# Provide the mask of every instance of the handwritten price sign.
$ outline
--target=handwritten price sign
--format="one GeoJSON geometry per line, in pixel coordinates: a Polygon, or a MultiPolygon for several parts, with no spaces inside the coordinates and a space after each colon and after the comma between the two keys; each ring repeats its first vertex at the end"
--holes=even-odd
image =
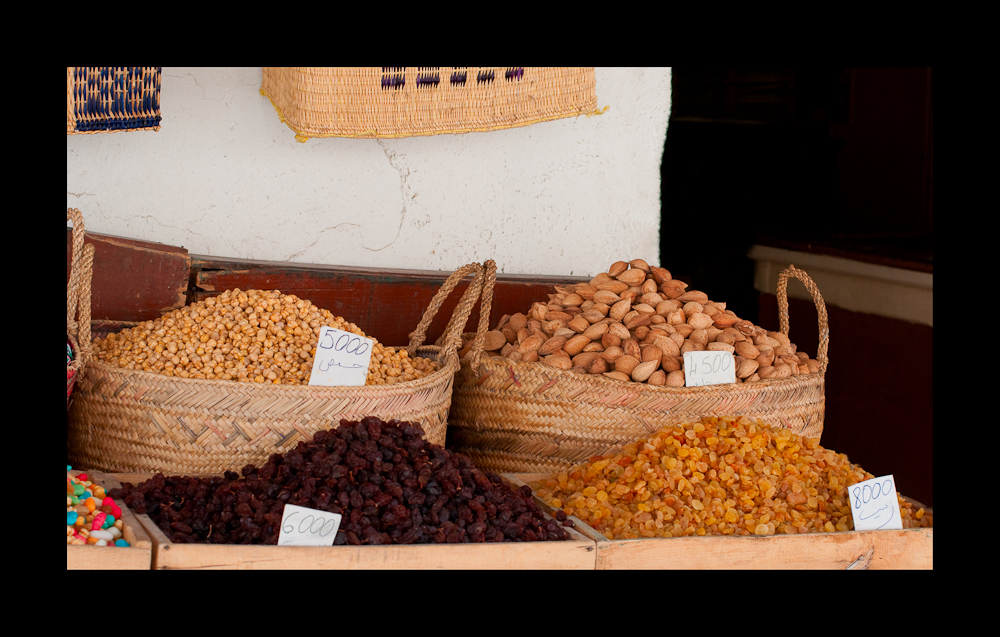
{"type": "Polygon", "coordinates": [[[283,514],[278,541],[278,546],[332,546],[342,519],[341,515],[294,505],[286,504],[283,510],[283,514]]]}
{"type": "Polygon", "coordinates": [[[334,386],[365,386],[372,353],[373,340],[323,325],[320,334],[309,383],[311,385],[334,386]]]}
{"type": "Polygon", "coordinates": [[[902,525],[894,479],[891,475],[876,478],[855,484],[849,488],[850,506],[853,517],[855,530],[872,530],[903,529],[902,525]]]}
{"type": "Polygon", "coordinates": [[[689,387],[730,383],[736,383],[735,371],[736,367],[733,353],[722,351],[690,351],[684,353],[684,363],[685,385],[689,387]]]}

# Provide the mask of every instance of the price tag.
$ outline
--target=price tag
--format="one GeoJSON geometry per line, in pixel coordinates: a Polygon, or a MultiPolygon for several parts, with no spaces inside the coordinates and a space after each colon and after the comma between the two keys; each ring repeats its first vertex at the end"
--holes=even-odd
{"type": "Polygon", "coordinates": [[[684,353],[684,363],[685,385],[689,387],[730,383],[736,383],[736,367],[734,357],[732,353],[724,351],[690,351],[684,353]]]}
{"type": "Polygon", "coordinates": [[[342,515],[294,505],[286,504],[284,507],[278,541],[278,545],[297,546],[332,546],[341,522],[342,515]]]}
{"type": "Polygon", "coordinates": [[[366,381],[373,348],[373,340],[327,326],[322,326],[317,345],[317,351],[313,364],[309,385],[336,386],[364,386],[366,381]]]}
{"type": "Polygon", "coordinates": [[[897,494],[892,474],[854,484],[849,488],[850,506],[853,517],[855,530],[872,530],[903,529],[902,524],[897,494]]]}

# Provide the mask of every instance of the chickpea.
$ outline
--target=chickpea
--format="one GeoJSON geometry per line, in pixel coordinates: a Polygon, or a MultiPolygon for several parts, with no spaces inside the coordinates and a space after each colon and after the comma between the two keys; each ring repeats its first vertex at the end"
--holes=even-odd
{"type": "MultiPolygon", "coordinates": [[[[313,305],[307,300],[273,291],[233,289],[165,315],[159,319],[143,322],[132,328],[94,340],[94,355],[98,360],[127,369],[140,369],[169,376],[281,384],[308,384],[320,328],[325,325],[362,336],[368,337],[357,325],[313,305]]],[[[437,367],[435,362],[419,357],[411,359],[405,351],[383,346],[375,340],[366,383],[376,385],[409,381],[435,371],[437,367]]]]}

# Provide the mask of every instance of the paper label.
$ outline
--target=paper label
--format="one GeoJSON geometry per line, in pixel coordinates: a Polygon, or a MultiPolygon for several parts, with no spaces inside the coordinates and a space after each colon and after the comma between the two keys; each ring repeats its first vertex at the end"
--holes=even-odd
{"type": "Polygon", "coordinates": [[[317,345],[317,352],[313,362],[309,385],[334,386],[365,386],[372,353],[373,340],[327,326],[322,326],[317,345]]]}
{"type": "Polygon", "coordinates": [[[735,373],[736,369],[735,360],[732,353],[724,351],[690,351],[684,353],[684,363],[685,385],[689,387],[730,383],[736,383],[735,373]]]}
{"type": "Polygon", "coordinates": [[[342,515],[294,505],[286,504],[284,507],[278,541],[278,545],[295,546],[332,546],[341,522],[342,515]]]}
{"type": "Polygon", "coordinates": [[[897,494],[892,474],[854,484],[849,488],[850,506],[853,517],[855,530],[874,530],[903,529],[902,524],[897,494]]]}

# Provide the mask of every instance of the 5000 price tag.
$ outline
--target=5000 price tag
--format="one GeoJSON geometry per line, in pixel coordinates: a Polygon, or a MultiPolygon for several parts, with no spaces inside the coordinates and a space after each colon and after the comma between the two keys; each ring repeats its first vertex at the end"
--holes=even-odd
{"type": "Polygon", "coordinates": [[[278,541],[278,545],[297,546],[332,546],[342,519],[341,515],[294,505],[285,504],[278,541]]]}
{"type": "Polygon", "coordinates": [[[722,351],[690,351],[684,353],[684,363],[685,385],[689,387],[730,383],[736,383],[736,367],[733,353],[722,351]]]}
{"type": "Polygon", "coordinates": [[[364,386],[366,381],[373,348],[373,340],[323,325],[317,344],[317,352],[313,362],[309,385],[336,386],[364,386]]]}
{"type": "Polygon", "coordinates": [[[850,506],[856,531],[865,530],[879,530],[894,529],[899,530],[903,528],[893,476],[891,474],[855,484],[849,487],[850,506]]]}

